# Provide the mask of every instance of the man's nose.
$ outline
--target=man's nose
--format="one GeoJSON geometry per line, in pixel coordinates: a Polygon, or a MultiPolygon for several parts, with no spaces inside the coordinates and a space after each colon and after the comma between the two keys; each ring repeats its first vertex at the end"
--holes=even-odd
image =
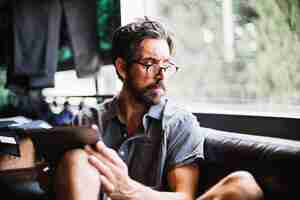
{"type": "Polygon", "coordinates": [[[156,78],[160,80],[164,80],[166,76],[166,73],[164,68],[162,67],[160,67],[158,72],[156,76],[156,78]]]}

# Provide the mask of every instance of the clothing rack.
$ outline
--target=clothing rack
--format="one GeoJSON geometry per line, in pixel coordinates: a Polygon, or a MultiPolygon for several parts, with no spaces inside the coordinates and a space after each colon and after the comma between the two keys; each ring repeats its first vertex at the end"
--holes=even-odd
{"type": "Polygon", "coordinates": [[[48,101],[46,100],[47,103],[50,103],[58,105],[57,100],[58,98],[62,98],[63,103],[59,103],[62,105],[65,104],[65,103],[70,101],[71,98],[76,98],[81,99],[80,102],[84,103],[85,99],[88,98],[94,98],[96,99],[96,103],[98,104],[102,103],[105,99],[108,99],[113,97],[113,95],[109,95],[107,94],[105,95],[72,95],[68,96],[60,95],[51,96],[47,96],[46,99],[48,99],[48,101]]]}

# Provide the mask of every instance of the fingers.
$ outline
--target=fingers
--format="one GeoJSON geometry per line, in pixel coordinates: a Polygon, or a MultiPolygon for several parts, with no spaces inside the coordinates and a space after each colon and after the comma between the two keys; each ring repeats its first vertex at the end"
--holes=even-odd
{"type": "Polygon", "coordinates": [[[85,149],[86,152],[90,155],[89,158],[88,158],[92,165],[98,169],[98,171],[103,172],[101,173],[105,172],[104,173],[110,170],[112,170],[116,168],[116,165],[109,160],[111,159],[108,159],[105,157],[100,153],[96,151],[92,148],[90,146],[86,146],[85,149]]]}
{"type": "Polygon", "coordinates": [[[91,127],[93,129],[97,131],[99,131],[98,126],[96,124],[92,124],[91,127]]]}
{"type": "Polygon", "coordinates": [[[110,148],[107,148],[103,142],[101,141],[100,141],[96,143],[96,150],[100,153],[106,158],[107,158],[113,163],[119,166],[124,166],[124,165],[126,166],[124,162],[119,156],[117,153],[117,152],[110,148]]]}
{"type": "Polygon", "coordinates": [[[110,194],[114,192],[115,191],[115,187],[105,176],[101,175],[100,176],[100,180],[102,184],[103,188],[102,186],[104,192],[107,192],[105,193],[110,194]]]}
{"type": "Polygon", "coordinates": [[[90,146],[92,145],[86,145],[84,148],[85,151],[90,155],[97,154],[97,153],[94,149],[94,148],[90,146]]]}
{"type": "Polygon", "coordinates": [[[91,127],[93,129],[97,132],[99,142],[100,141],[102,140],[102,134],[99,129],[99,128],[96,124],[92,124],[91,127]]]}
{"type": "Polygon", "coordinates": [[[86,150],[90,155],[88,158],[88,160],[91,164],[93,166],[99,171],[100,175],[100,180],[103,187],[103,191],[107,193],[108,195],[116,191],[116,187],[120,185],[120,182],[125,182],[123,181],[128,179],[127,178],[128,174],[127,167],[122,161],[122,164],[116,164],[112,162],[111,156],[113,153],[113,156],[117,156],[116,152],[106,147],[104,148],[107,149],[109,154],[105,156],[100,152],[91,148],[90,146],[86,146],[86,150]],[[126,167],[127,168],[122,167],[123,163],[126,167]]]}
{"type": "Polygon", "coordinates": [[[92,155],[91,157],[90,155],[88,159],[89,161],[101,174],[105,176],[109,179],[113,179],[114,177],[114,176],[112,172],[112,168],[106,164],[105,164],[100,160],[94,156],[92,155]]]}
{"type": "Polygon", "coordinates": [[[100,172],[100,180],[102,185],[105,190],[105,191],[109,193],[114,191],[115,188],[113,183],[115,182],[115,176],[111,169],[104,164],[98,159],[94,156],[91,156],[88,158],[90,163],[100,172]]]}
{"type": "Polygon", "coordinates": [[[112,149],[105,146],[101,141],[96,144],[94,148],[88,144],[85,148],[85,150],[89,155],[88,160],[91,165],[96,169],[97,169],[100,175],[100,179],[102,186],[103,191],[110,197],[114,197],[113,199],[118,199],[126,194],[131,194],[132,192],[137,190],[137,186],[134,182],[128,175],[128,169],[125,163],[119,156],[117,152],[112,149]]]}
{"type": "Polygon", "coordinates": [[[107,147],[102,141],[100,141],[96,143],[95,148],[90,147],[92,146],[87,145],[85,148],[85,149],[88,154],[96,156],[97,158],[102,160],[106,160],[115,165],[123,169],[123,170],[127,170],[127,166],[124,162],[119,156],[116,151],[112,149],[107,147]]]}
{"type": "Polygon", "coordinates": [[[103,142],[99,141],[95,146],[93,149],[93,147],[89,145],[85,146],[85,150],[89,155],[88,160],[92,166],[93,166],[99,171],[101,183],[105,192],[108,194],[115,192],[121,185],[126,185],[128,181],[128,170],[127,166],[117,153],[117,152],[112,149],[105,146],[103,142]]]}
{"type": "Polygon", "coordinates": [[[112,149],[105,146],[103,142],[97,142],[96,147],[97,148],[93,148],[89,145],[85,145],[85,151],[91,156],[89,157],[93,157],[91,160],[97,159],[100,162],[92,162],[92,163],[99,171],[103,173],[105,171],[111,170],[116,175],[120,175],[118,174],[123,173],[128,174],[128,170],[127,166],[124,161],[120,158],[116,151],[112,149]]]}

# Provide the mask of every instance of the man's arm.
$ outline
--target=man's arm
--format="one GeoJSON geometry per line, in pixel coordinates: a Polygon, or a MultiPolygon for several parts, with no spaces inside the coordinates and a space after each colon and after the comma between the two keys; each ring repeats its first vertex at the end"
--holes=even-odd
{"type": "Polygon", "coordinates": [[[161,200],[190,200],[194,198],[196,192],[199,174],[198,167],[193,165],[187,165],[173,168],[168,175],[168,182],[170,187],[173,192],[159,192],[154,190],[135,181],[128,176],[128,170],[126,165],[114,150],[106,147],[102,142],[97,142],[95,150],[88,146],[84,149],[90,154],[89,160],[92,165],[99,171],[101,181],[102,189],[111,199],[126,200],[161,200]]]}
{"type": "Polygon", "coordinates": [[[189,165],[185,165],[178,167],[176,167],[169,172],[168,175],[168,183],[171,190],[175,192],[180,192],[182,193],[186,196],[185,199],[191,200],[196,198],[196,194],[198,189],[198,184],[199,180],[200,172],[199,166],[195,164],[191,164],[189,165]]]}

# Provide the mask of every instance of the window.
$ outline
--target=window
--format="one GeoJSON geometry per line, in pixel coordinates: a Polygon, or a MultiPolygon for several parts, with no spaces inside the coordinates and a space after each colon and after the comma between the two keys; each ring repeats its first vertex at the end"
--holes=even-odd
{"type": "Polygon", "coordinates": [[[157,17],[166,22],[175,33],[177,40],[176,60],[181,67],[181,71],[169,82],[169,93],[193,111],[206,112],[254,115],[262,115],[296,117],[300,107],[300,74],[299,38],[300,28],[298,20],[300,15],[299,2],[289,1],[221,0],[158,0],[148,1],[144,0],[145,14],[157,17]]]}

